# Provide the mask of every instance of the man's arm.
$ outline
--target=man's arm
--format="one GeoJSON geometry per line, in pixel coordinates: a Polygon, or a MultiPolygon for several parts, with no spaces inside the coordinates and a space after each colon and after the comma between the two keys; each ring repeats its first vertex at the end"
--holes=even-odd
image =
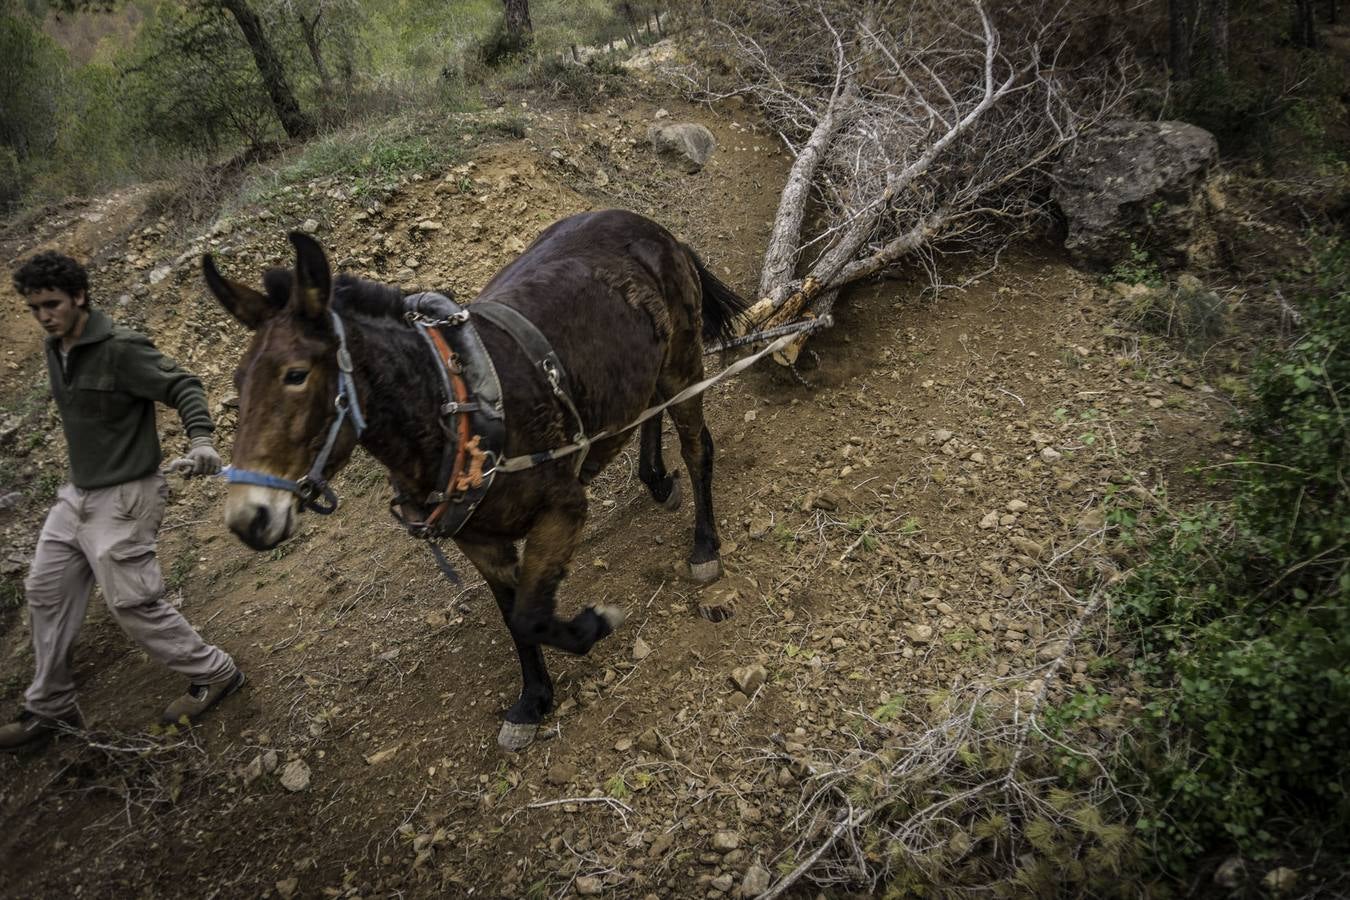
{"type": "Polygon", "coordinates": [[[122,338],[117,373],[119,387],[134,395],[169,405],[177,411],[190,440],[191,448],[185,459],[175,460],[170,467],[188,474],[213,474],[221,469],[221,460],[213,445],[214,423],[211,419],[203,385],[199,378],[183,369],[173,360],[162,353],[143,335],[133,333],[122,338]]]}

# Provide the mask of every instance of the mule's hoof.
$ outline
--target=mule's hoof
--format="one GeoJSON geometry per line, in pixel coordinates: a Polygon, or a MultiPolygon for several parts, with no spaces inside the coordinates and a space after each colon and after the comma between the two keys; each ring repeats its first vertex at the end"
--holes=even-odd
{"type": "Polygon", "coordinates": [[[710,583],[720,578],[724,572],[720,559],[715,558],[701,563],[690,563],[688,570],[689,577],[695,582],[701,584],[710,583]]]}
{"type": "Polygon", "coordinates": [[[673,477],[670,493],[666,499],[659,504],[663,510],[670,511],[674,511],[678,509],[682,500],[681,480],[677,477],[673,477]]]}
{"type": "Polygon", "coordinates": [[[509,752],[518,752],[526,748],[534,741],[539,725],[535,723],[514,723],[507,721],[502,724],[497,741],[500,748],[509,752]]]}
{"type": "Polygon", "coordinates": [[[606,624],[609,628],[611,632],[617,631],[626,619],[626,614],[620,607],[609,605],[597,606],[593,608],[596,615],[600,617],[606,624]]]}

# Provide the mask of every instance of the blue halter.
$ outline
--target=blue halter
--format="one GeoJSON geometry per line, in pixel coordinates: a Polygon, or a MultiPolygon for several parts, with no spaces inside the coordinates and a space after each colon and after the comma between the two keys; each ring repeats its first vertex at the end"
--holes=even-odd
{"type": "Polygon", "coordinates": [[[335,511],[338,505],[338,498],[322,475],[344,421],[349,415],[358,440],[367,426],[361,411],[352,375],[353,365],[347,346],[344,327],[337,313],[330,309],[330,313],[338,341],[337,360],[339,369],[337,392],[335,398],[336,417],[329,429],[325,442],[306,475],[296,481],[267,473],[229,466],[220,473],[232,484],[246,484],[282,490],[295,494],[300,500],[302,508],[325,516],[335,511]]]}

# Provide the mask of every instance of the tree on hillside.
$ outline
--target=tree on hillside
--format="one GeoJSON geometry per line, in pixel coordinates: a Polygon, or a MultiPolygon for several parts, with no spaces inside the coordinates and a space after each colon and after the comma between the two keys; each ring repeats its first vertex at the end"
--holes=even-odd
{"type": "Polygon", "coordinates": [[[529,43],[532,37],[533,29],[529,13],[528,0],[503,0],[505,11],[505,25],[508,38],[514,46],[522,47],[529,43]]]}
{"type": "Polygon", "coordinates": [[[55,138],[59,104],[55,88],[60,78],[60,51],[30,16],[13,13],[0,17],[0,58],[5,60],[0,85],[0,178],[0,208],[21,199],[32,163],[48,155],[55,138]]]}
{"type": "Polygon", "coordinates": [[[341,93],[352,91],[355,72],[355,49],[358,31],[364,20],[364,13],[358,0],[273,0],[263,7],[263,15],[273,11],[282,25],[296,24],[318,79],[320,101],[326,107],[331,106],[341,93]]]}
{"type": "Polygon", "coordinates": [[[1296,45],[1308,49],[1316,49],[1319,45],[1319,38],[1316,19],[1316,5],[1315,0],[1295,0],[1295,12],[1293,30],[1293,40],[1296,45]]]}
{"type": "MultiPolygon", "coordinates": [[[[224,10],[230,14],[238,26],[251,52],[258,72],[276,115],[287,135],[293,139],[305,139],[316,133],[313,121],[302,109],[292,89],[281,60],[274,48],[261,21],[247,0],[195,0],[198,8],[224,10]]],[[[70,11],[90,11],[107,10],[116,6],[119,0],[58,0],[56,7],[70,11]]]]}
{"type": "Polygon", "coordinates": [[[259,73],[277,116],[288,137],[298,140],[310,137],[316,132],[313,121],[301,108],[291,87],[280,59],[263,29],[261,22],[246,0],[214,0],[235,19],[252,53],[259,73]]]}

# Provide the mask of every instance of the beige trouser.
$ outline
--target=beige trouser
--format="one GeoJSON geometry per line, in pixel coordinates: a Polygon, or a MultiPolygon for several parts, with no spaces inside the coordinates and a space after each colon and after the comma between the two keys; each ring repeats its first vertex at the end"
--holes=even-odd
{"type": "Polygon", "coordinates": [[[75,707],[75,687],[68,663],[70,652],[81,627],[94,581],[101,585],[107,606],[116,623],[152,658],[195,683],[213,683],[231,678],[237,669],[229,654],[205,642],[174,606],[163,600],[163,576],[155,555],[157,535],[168,495],[164,476],[155,473],[139,480],[87,491],[66,483],[61,489],[43,527],[30,573],[25,583],[36,662],[35,678],[25,694],[26,708],[39,714],[57,716],[70,712],[75,707]]]}

